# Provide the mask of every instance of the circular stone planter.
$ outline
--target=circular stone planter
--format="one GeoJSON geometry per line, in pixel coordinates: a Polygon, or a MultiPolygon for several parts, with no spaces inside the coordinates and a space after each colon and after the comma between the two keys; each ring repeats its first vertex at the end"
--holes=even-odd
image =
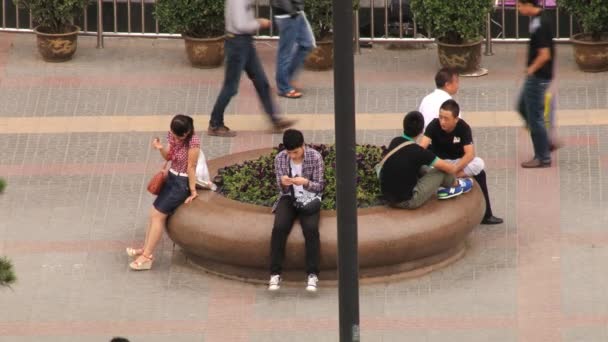
{"type": "Polygon", "coordinates": [[[592,41],[589,35],[583,34],[577,34],[572,37],[571,40],[573,47],[574,56],[577,64],[582,71],[589,72],[599,72],[608,71],[608,33],[603,33],[601,41],[592,41]]]}
{"type": "MultiPolygon", "coordinates": [[[[358,209],[358,248],[361,280],[370,279],[383,281],[393,277],[415,276],[426,273],[455,261],[463,255],[467,236],[481,221],[485,208],[483,196],[477,185],[468,193],[446,201],[433,200],[417,210],[402,210],[381,206],[358,209]]],[[[267,281],[270,249],[269,245],[274,218],[270,208],[234,201],[212,191],[200,191],[198,198],[189,205],[181,205],[168,221],[167,230],[171,239],[181,247],[190,260],[212,273],[232,278],[262,283],[267,281]]],[[[320,264],[323,282],[336,279],[337,257],[337,225],[335,211],[322,211],[320,223],[321,257],[320,264]]],[[[283,277],[287,280],[303,280],[305,255],[304,240],[297,220],[287,242],[283,277]]],[[[213,177],[218,168],[243,162],[270,153],[271,149],[261,149],[230,155],[209,161],[209,169],[213,177]]]]}
{"type": "Polygon", "coordinates": [[[80,29],[77,25],[72,27],[72,32],[64,33],[61,34],[47,33],[44,28],[39,26],[34,29],[34,31],[37,37],[37,46],[39,52],[45,61],[52,62],[63,62],[71,59],[75,52],[77,47],[77,39],[80,29]]]}
{"type": "Polygon", "coordinates": [[[202,39],[204,38],[195,38],[183,35],[187,56],[193,67],[204,68],[212,68],[219,67],[222,63],[224,59],[224,37],[210,38],[202,39]]]}
{"type": "Polygon", "coordinates": [[[438,55],[440,63],[443,67],[448,67],[456,70],[461,73],[466,74],[473,73],[480,69],[481,59],[481,52],[482,40],[464,44],[452,44],[444,43],[438,40],[436,41],[438,46],[438,55]]]}
{"type": "Polygon", "coordinates": [[[309,54],[305,60],[304,64],[305,68],[310,70],[321,71],[331,69],[333,66],[333,40],[327,40],[325,41],[321,41],[316,43],[317,47],[312,50],[309,54]]]}

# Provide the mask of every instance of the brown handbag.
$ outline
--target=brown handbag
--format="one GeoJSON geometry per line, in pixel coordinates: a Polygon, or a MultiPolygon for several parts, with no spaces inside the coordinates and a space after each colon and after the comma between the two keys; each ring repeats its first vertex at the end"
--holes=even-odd
{"type": "Polygon", "coordinates": [[[167,160],[164,165],[162,169],[152,177],[148,184],[147,189],[150,193],[154,195],[158,195],[160,192],[165,182],[168,172],[167,168],[168,162],[167,160]]]}

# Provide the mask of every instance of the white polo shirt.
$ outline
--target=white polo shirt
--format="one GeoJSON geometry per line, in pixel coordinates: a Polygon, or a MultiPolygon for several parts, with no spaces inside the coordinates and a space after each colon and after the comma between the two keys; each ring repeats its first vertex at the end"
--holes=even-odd
{"type": "MultiPolygon", "coordinates": [[[[452,99],[451,95],[445,91],[437,88],[431,93],[424,97],[420,104],[419,108],[419,112],[423,114],[425,122],[424,127],[426,130],[426,126],[435,118],[438,118],[439,111],[442,104],[447,100],[452,99]]],[[[458,117],[462,118],[462,111],[458,117]]]]}

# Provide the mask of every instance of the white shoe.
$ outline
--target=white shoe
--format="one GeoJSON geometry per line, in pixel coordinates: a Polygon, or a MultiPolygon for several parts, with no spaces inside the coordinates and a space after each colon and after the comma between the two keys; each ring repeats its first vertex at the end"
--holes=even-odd
{"type": "Polygon", "coordinates": [[[309,274],[307,278],[307,283],[306,290],[310,292],[315,292],[317,291],[318,277],[314,274],[309,274]]]}
{"type": "Polygon", "coordinates": [[[271,275],[269,282],[268,290],[271,291],[276,291],[280,289],[281,276],[277,274],[275,275],[271,275]]]}

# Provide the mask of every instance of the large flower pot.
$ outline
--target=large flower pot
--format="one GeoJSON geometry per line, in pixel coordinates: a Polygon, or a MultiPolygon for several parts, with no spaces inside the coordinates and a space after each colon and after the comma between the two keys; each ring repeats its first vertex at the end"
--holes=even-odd
{"type": "Polygon", "coordinates": [[[582,71],[591,72],[597,72],[608,71],[608,33],[603,33],[600,41],[592,41],[590,35],[586,34],[577,34],[572,37],[571,40],[573,46],[574,56],[577,64],[582,71]]]}
{"type": "Polygon", "coordinates": [[[72,26],[72,31],[67,33],[61,33],[57,34],[48,32],[48,30],[43,27],[39,26],[34,29],[35,34],[36,32],[38,50],[45,61],[52,62],[63,62],[71,59],[77,48],[77,37],[80,30],[79,26],[72,26]]]}
{"type": "Polygon", "coordinates": [[[222,63],[224,59],[224,37],[210,38],[195,38],[184,35],[185,46],[188,58],[192,65],[192,66],[200,68],[212,68],[219,67],[222,63]]]}
{"type": "Polygon", "coordinates": [[[310,52],[305,61],[304,64],[305,67],[310,70],[317,70],[319,71],[331,69],[333,66],[333,40],[328,40],[324,41],[317,42],[317,47],[310,52]]]}
{"type": "MultiPolygon", "coordinates": [[[[477,183],[470,192],[449,200],[441,201],[434,198],[417,210],[403,210],[380,206],[357,209],[358,235],[358,264],[360,277],[372,281],[383,281],[404,277],[414,277],[433,271],[459,259],[464,255],[467,236],[480,222],[485,211],[485,204],[482,193],[477,183]]],[[[199,191],[199,197],[189,204],[180,206],[168,220],[167,231],[171,239],[182,248],[189,260],[203,267],[206,271],[226,277],[260,283],[266,283],[270,258],[270,241],[274,219],[271,208],[235,201],[213,191],[199,191]]],[[[323,210],[320,218],[319,229],[321,246],[320,265],[323,282],[337,279],[338,244],[337,235],[337,217],[335,211],[323,210]]],[[[298,221],[287,241],[283,277],[288,280],[301,280],[305,269],[305,244],[298,221]]],[[[272,149],[260,149],[228,155],[209,161],[208,166],[212,178],[216,175],[218,169],[268,155],[272,149]]]]}
{"type": "Polygon", "coordinates": [[[481,59],[481,49],[482,41],[481,39],[477,41],[463,44],[449,44],[437,40],[439,61],[442,66],[452,68],[459,71],[460,73],[467,74],[472,73],[480,69],[481,59]]]}

